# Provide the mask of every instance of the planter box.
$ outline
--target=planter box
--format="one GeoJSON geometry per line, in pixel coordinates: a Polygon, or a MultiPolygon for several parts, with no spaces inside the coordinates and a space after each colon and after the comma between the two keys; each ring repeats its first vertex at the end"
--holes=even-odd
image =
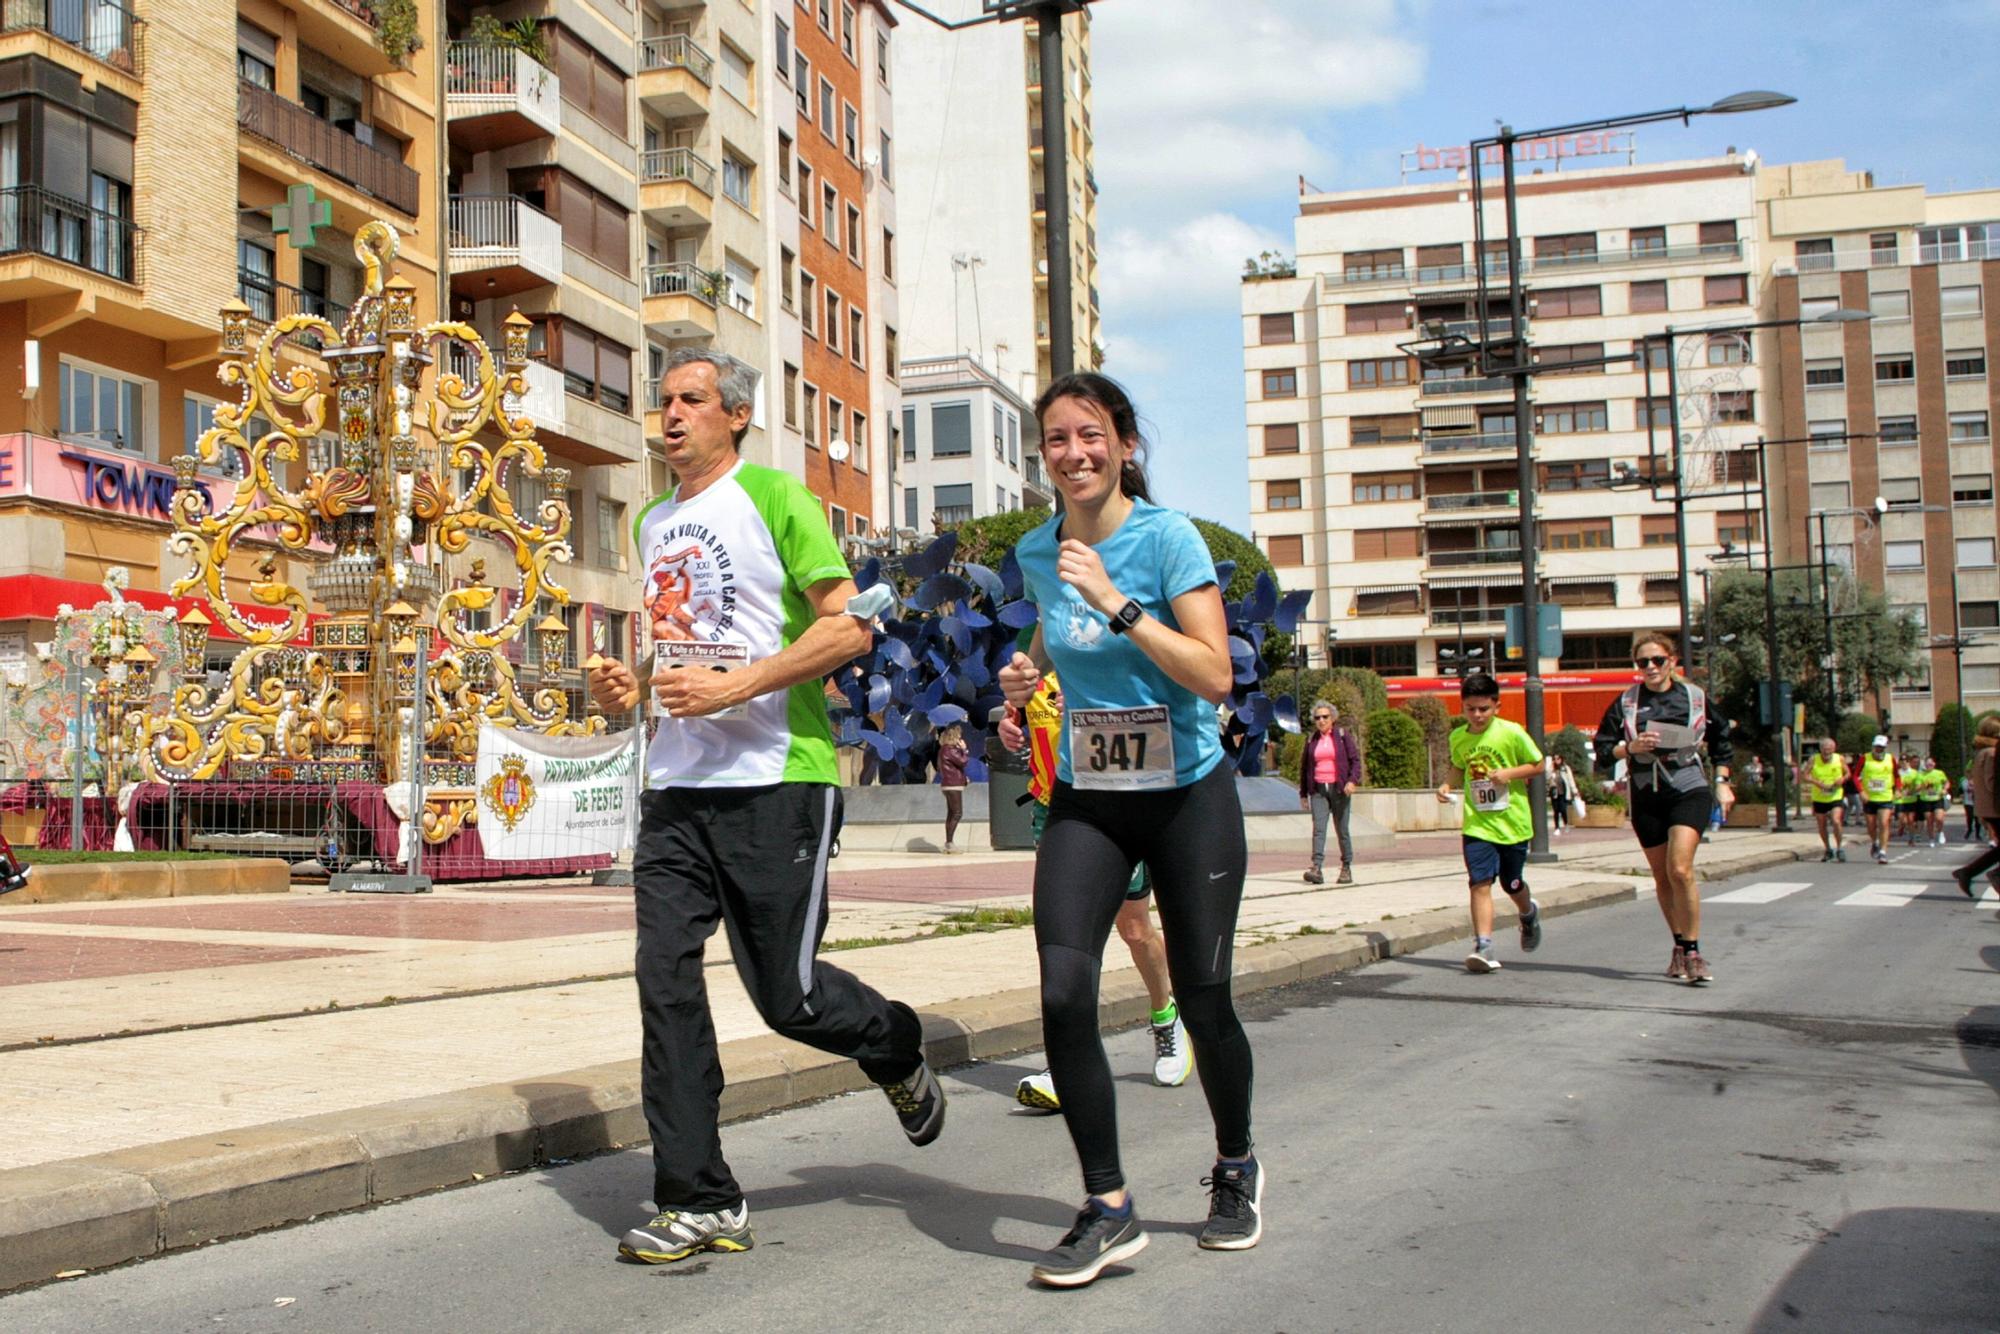
{"type": "Polygon", "coordinates": [[[1765,829],[1770,823],[1771,806],[1766,803],[1755,803],[1739,802],[1732,807],[1729,815],[1725,822],[1725,828],[1735,828],[1765,829]]]}
{"type": "Polygon", "coordinates": [[[1575,827],[1584,828],[1618,828],[1625,824],[1627,816],[1625,811],[1608,805],[1596,804],[1586,806],[1586,813],[1582,820],[1572,822],[1575,827]]]}

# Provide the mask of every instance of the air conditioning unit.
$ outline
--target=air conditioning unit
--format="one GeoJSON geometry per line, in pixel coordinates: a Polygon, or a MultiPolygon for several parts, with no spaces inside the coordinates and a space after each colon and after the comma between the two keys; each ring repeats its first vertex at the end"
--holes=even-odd
{"type": "Polygon", "coordinates": [[[1799,271],[1793,264],[1777,263],[1773,265],[1772,273],[1774,277],[1795,277],[1799,271]]]}

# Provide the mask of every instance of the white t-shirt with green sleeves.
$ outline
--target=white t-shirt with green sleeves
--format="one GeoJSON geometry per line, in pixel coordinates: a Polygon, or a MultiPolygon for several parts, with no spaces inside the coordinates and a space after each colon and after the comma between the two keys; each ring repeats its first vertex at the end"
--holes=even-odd
{"type": "MultiPolygon", "coordinates": [[[[739,461],[727,474],[684,503],[674,493],[654,500],[634,519],[635,542],[644,575],[642,606],[650,643],[664,639],[744,647],[751,663],[769,658],[797,639],[816,618],[803,590],[825,579],[850,577],[819,500],[792,474],[739,461]]],[[[815,679],[764,695],[722,718],[661,718],[647,755],[647,787],[747,787],[789,782],[838,784],[834,748],[822,684],[815,679]]],[[[633,669],[643,682],[652,672],[650,651],[633,669]]]]}

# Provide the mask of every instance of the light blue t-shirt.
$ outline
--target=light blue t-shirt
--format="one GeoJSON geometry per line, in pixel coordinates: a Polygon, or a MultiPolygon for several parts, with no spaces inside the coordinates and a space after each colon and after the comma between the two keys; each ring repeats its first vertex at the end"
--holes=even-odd
{"type": "MultiPolygon", "coordinates": [[[[1091,607],[1057,575],[1061,513],[1024,535],[1016,549],[1027,599],[1038,606],[1044,646],[1061,680],[1065,707],[1058,757],[1058,778],[1072,783],[1070,714],[1079,709],[1108,709],[1166,705],[1170,714],[1176,787],[1185,787],[1204,777],[1223,756],[1215,706],[1173,681],[1126,636],[1111,634],[1108,619],[1091,607]]],[[[1137,499],[1122,526],[1095,547],[1114,586],[1169,628],[1180,629],[1170,604],[1175,597],[1216,582],[1214,562],[1196,528],[1184,515],[1137,499]]]]}

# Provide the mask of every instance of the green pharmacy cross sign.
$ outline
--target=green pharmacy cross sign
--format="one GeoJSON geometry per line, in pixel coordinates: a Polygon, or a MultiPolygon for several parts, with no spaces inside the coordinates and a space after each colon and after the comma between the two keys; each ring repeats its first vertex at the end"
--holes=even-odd
{"type": "Polygon", "coordinates": [[[292,248],[302,250],[316,245],[316,229],[332,225],[331,202],[318,197],[314,187],[307,182],[288,186],[285,203],[274,206],[272,216],[272,232],[287,234],[292,248]]]}

